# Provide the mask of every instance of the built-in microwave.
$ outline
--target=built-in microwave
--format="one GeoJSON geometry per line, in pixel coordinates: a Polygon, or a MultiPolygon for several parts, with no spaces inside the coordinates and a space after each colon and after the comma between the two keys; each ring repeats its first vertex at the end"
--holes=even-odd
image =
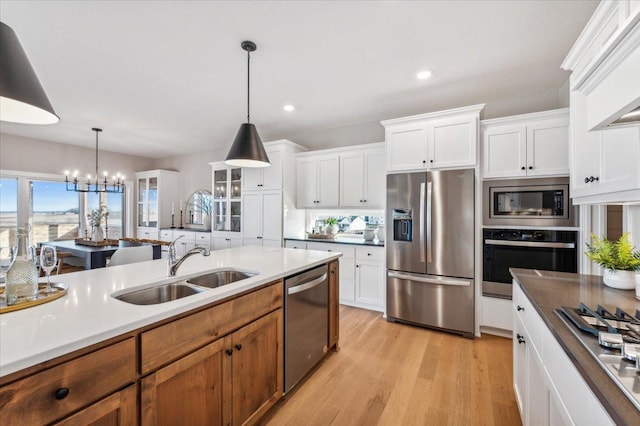
{"type": "Polygon", "coordinates": [[[576,211],[569,197],[569,177],[564,177],[550,178],[514,179],[504,180],[487,180],[483,182],[484,201],[483,206],[483,226],[525,226],[558,227],[573,227],[578,226],[576,211]]]}

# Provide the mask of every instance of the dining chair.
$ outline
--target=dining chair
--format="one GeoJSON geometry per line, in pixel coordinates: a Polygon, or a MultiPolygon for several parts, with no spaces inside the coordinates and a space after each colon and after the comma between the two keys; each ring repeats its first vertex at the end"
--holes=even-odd
{"type": "Polygon", "coordinates": [[[149,245],[144,245],[146,246],[126,247],[120,248],[115,251],[108,262],[108,266],[114,266],[146,261],[153,260],[153,247],[149,245]]]}

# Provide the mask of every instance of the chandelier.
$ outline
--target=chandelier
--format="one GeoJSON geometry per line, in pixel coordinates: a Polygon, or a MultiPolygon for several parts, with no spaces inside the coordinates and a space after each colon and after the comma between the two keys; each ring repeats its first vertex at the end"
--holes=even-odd
{"type": "Polygon", "coordinates": [[[68,170],[65,171],[66,190],[69,191],[85,193],[91,192],[98,193],[123,193],[125,185],[125,176],[118,173],[109,179],[108,171],[103,172],[102,179],[99,175],[98,158],[99,153],[98,148],[98,136],[102,129],[98,128],[92,128],[96,133],[96,149],[95,176],[88,174],[84,183],[80,182],[78,178],[79,173],[76,169],[70,179],[70,174],[68,170]]]}

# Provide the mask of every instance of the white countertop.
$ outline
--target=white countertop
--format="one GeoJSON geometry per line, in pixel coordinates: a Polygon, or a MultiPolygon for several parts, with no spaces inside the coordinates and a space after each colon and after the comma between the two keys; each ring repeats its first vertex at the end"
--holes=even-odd
{"type": "Polygon", "coordinates": [[[340,253],[253,246],[244,246],[236,248],[214,251],[207,257],[199,255],[192,256],[183,263],[175,277],[167,277],[167,261],[162,259],[113,267],[53,276],[51,281],[69,284],[69,293],[57,300],[34,307],[0,315],[0,377],[170,317],[208,304],[327,262],[340,256],[340,253]],[[175,281],[213,271],[228,268],[259,273],[253,277],[170,302],[145,306],[129,304],[112,298],[111,294],[135,287],[144,288],[152,285],[175,281]]]}

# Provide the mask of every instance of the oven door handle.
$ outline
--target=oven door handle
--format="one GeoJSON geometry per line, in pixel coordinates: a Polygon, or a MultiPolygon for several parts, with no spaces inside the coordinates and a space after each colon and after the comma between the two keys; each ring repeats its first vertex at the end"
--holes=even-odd
{"type": "Polygon", "coordinates": [[[311,281],[292,287],[288,288],[287,293],[289,295],[291,295],[305,291],[323,283],[327,278],[327,274],[325,273],[321,276],[311,281]]]}
{"type": "Polygon", "coordinates": [[[485,241],[485,245],[507,246],[520,247],[527,247],[550,248],[554,248],[575,249],[575,243],[551,242],[522,241],[501,240],[487,239],[485,241]]]}
{"type": "Polygon", "coordinates": [[[418,276],[411,274],[388,271],[388,277],[393,278],[408,280],[418,282],[440,285],[456,286],[460,286],[469,287],[471,284],[471,280],[459,280],[448,278],[442,278],[438,277],[431,278],[422,276],[418,276]]]}

